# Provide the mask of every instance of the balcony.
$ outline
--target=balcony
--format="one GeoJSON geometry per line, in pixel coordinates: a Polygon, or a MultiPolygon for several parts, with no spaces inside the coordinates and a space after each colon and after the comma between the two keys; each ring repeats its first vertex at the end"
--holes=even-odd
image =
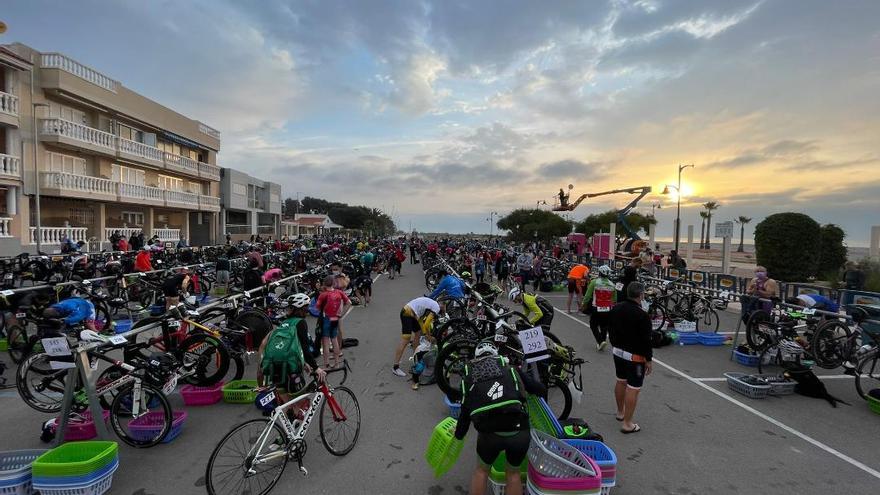
{"type": "Polygon", "coordinates": [[[159,206],[164,206],[165,202],[164,197],[164,192],[161,188],[142,185],[134,185],[119,182],[118,184],[118,194],[120,202],[159,206]]]}
{"type": "Polygon", "coordinates": [[[0,123],[18,127],[19,107],[19,101],[17,96],[0,91],[0,123]]]}
{"type": "Polygon", "coordinates": [[[0,178],[6,178],[19,179],[21,178],[20,171],[20,158],[13,156],[4,154],[0,154],[0,178]]]}
{"type": "Polygon", "coordinates": [[[174,242],[179,241],[180,237],[180,229],[161,228],[153,229],[154,235],[158,236],[160,241],[165,242],[174,242]]]}
{"type": "Polygon", "coordinates": [[[191,209],[198,209],[199,203],[199,195],[187,192],[166,190],[165,193],[165,202],[167,207],[177,207],[191,209]]]}
{"type": "Polygon", "coordinates": [[[12,233],[11,226],[12,222],[12,218],[6,217],[0,217],[0,238],[8,238],[13,236],[12,233]]]}
{"type": "Polygon", "coordinates": [[[141,143],[120,137],[118,137],[118,146],[119,158],[142,162],[159,168],[163,167],[164,161],[163,152],[157,148],[141,143]]]}
{"type": "Polygon", "coordinates": [[[114,93],[117,91],[118,82],[87,66],[59,53],[46,53],[41,55],[41,67],[44,69],[58,69],[69,73],[107,90],[114,93]]]}
{"type": "Polygon", "coordinates": [[[211,196],[199,195],[199,200],[200,210],[205,211],[220,211],[220,198],[211,196]]]}
{"type": "Polygon", "coordinates": [[[115,135],[84,125],[57,118],[41,119],[40,124],[40,132],[43,141],[70,148],[84,148],[96,152],[116,157],[117,144],[115,135]]]}
{"type": "MultiPolygon", "coordinates": [[[[75,242],[82,241],[88,241],[87,232],[87,228],[83,227],[49,227],[41,226],[40,231],[41,244],[45,245],[52,244],[59,244],[65,239],[69,238],[75,242]]],[[[30,244],[36,244],[36,227],[30,227],[30,244]]]]}
{"type": "Polygon", "coordinates": [[[57,172],[41,172],[41,187],[44,194],[53,196],[90,199],[96,200],[117,201],[117,183],[108,179],[57,172]]]}
{"type": "Polygon", "coordinates": [[[169,170],[194,176],[199,176],[199,162],[186,157],[165,152],[164,153],[164,160],[166,168],[169,170]]]}
{"type": "Polygon", "coordinates": [[[221,179],[220,172],[220,167],[202,162],[198,162],[199,170],[199,176],[203,178],[218,181],[221,179]]]}

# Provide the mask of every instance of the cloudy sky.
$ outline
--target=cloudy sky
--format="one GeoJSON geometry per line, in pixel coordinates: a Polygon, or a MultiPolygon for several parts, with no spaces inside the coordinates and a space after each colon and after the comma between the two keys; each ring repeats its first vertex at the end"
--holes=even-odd
{"type": "MultiPolygon", "coordinates": [[[[684,174],[683,225],[699,223],[699,204],[713,199],[723,205],[716,215],[721,221],[745,215],[759,220],[773,211],[800,211],[845,228],[853,245],[866,243],[870,225],[880,221],[880,1],[773,0],[445,1],[393,0],[297,0],[93,1],[4,0],[0,16],[10,27],[0,42],[20,41],[45,51],[60,51],[111,76],[133,89],[224,132],[220,162],[281,183],[285,196],[308,195],[384,208],[406,229],[488,232],[488,213],[549,201],[561,185],[574,184],[576,194],[625,187],[674,183],[677,163],[694,163],[684,174]]],[[[675,196],[652,195],[641,210],[660,202],[658,236],[671,236],[675,196]]],[[[627,195],[590,200],[571,214],[575,218],[627,203],[627,195]]]]}

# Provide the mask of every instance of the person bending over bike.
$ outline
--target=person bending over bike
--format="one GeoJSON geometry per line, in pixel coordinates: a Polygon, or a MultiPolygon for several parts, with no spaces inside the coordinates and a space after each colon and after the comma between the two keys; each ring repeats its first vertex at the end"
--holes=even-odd
{"type": "Polygon", "coordinates": [[[508,297],[511,302],[523,305],[524,313],[530,324],[534,326],[550,326],[553,319],[554,313],[552,305],[545,299],[539,296],[521,291],[518,287],[514,287],[509,292],[508,297]]]}
{"type": "Polygon", "coordinates": [[[69,327],[82,323],[90,330],[96,330],[95,324],[96,314],[94,305],[89,301],[85,299],[76,297],[72,297],[51,305],[43,311],[42,316],[48,320],[62,320],[65,325],[69,327]]]}
{"type": "MultiPolygon", "coordinates": [[[[787,301],[787,302],[808,308],[833,313],[838,313],[840,308],[838,303],[832,299],[818,294],[800,294],[792,301],[787,301]]],[[[829,315],[823,315],[824,318],[829,318],[829,315]]]]}
{"type": "Polygon", "coordinates": [[[166,304],[166,311],[178,305],[180,301],[180,294],[187,291],[191,279],[188,268],[184,267],[179,272],[168,277],[162,284],[162,289],[166,304]]]}
{"type": "Polygon", "coordinates": [[[419,297],[405,304],[400,313],[400,318],[402,327],[401,331],[402,335],[401,340],[395,352],[394,361],[392,371],[396,376],[405,377],[408,375],[398,366],[406,346],[410,344],[415,352],[421,332],[430,336],[434,317],[440,313],[440,305],[434,300],[427,297],[419,297]]]}
{"type": "Polygon", "coordinates": [[[498,356],[497,348],[492,343],[482,342],[475,348],[475,358],[465,366],[462,382],[462,405],[454,437],[461,442],[465,438],[472,421],[478,433],[477,446],[478,463],[471,478],[470,495],[484,495],[490,467],[503,451],[506,456],[506,493],[510,495],[521,495],[523,491],[519,467],[525,459],[530,445],[530,428],[525,391],[540,396],[546,395],[546,388],[527,374],[520,373],[518,369],[508,364],[506,359],[498,356]]]}
{"type": "Polygon", "coordinates": [[[427,297],[436,300],[441,294],[445,294],[446,298],[457,299],[463,299],[465,296],[465,284],[462,279],[446,272],[440,272],[445,274],[444,275],[437,286],[427,297]]]}

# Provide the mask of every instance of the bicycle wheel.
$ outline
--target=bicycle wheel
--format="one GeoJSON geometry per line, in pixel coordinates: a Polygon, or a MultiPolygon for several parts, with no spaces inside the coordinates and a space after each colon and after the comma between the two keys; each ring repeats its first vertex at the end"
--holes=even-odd
{"type": "MultiPolygon", "coordinates": [[[[120,366],[113,365],[101,372],[96,381],[96,389],[99,390],[103,387],[122,377],[128,373],[120,366]]],[[[118,390],[114,389],[108,391],[104,394],[98,397],[100,403],[103,409],[109,410],[116,395],[118,395],[118,390]]]]}
{"type": "Polygon", "coordinates": [[[206,487],[209,495],[239,495],[245,493],[260,495],[269,493],[280,478],[287,464],[288,455],[281,455],[258,464],[253,464],[257,443],[264,432],[268,431],[261,454],[268,454],[274,449],[278,450],[287,444],[287,438],[279,424],[270,425],[269,419],[254,419],[238,425],[226,434],[217,445],[210,456],[205,475],[206,487]]]}
{"type": "Polygon", "coordinates": [[[567,384],[557,379],[552,379],[550,384],[547,388],[547,393],[546,402],[559,420],[563,420],[568,418],[572,407],[572,396],[567,384]]]}
{"type": "Polygon", "coordinates": [[[172,424],[172,409],[167,399],[163,393],[149,386],[142,384],[136,394],[134,383],[120,389],[114,398],[110,408],[110,420],[112,428],[123,442],[137,448],[145,448],[154,446],[161,442],[171,430],[172,424]]]}
{"type": "Polygon", "coordinates": [[[473,357],[474,351],[476,347],[476,342],[471,340],[454,340],[447,343],[447,345],[439,352],[435,366],[435,376],[437,380],[437,384],[440,389],[452,402],[456,402],[460,401],[462,396],[460,387],[461,381],[464,371],[464,367],[473,357]]]}
{"type": "Polygon", "coordinates": [[[775,327],[771,320],[770,314],[763,310],[756,310],[749,315],[748,322],[746,326],[746,336],[748,344],[753,350],[758,351],[762,350],[769,346],[771,341],[771,336],[775,334],[775,327]]]}
{"type": "Polygon", "coordinates": [[[340,456],[345,455],[353,449],[359,437],[361,418],[359,405],[353,392],[346,387],[336,387],[322,404],[319,418],[320,436],[325,447],[331,455],[340,456]]]}
{"type": "Polygon", "coordinates": [[[717,313],[714,309],[708,308],[703,310],[702,314],[696,315],[696,327],[698,332],[712,332],[717,333],[720,325],[720,320],[717,313]]]}
{"type": "Polygon", "coordinates": [[[27,350],[29,346],[26,328],[19,325],[10,325],[7,330],[8,352],[12,361],[17,364],[21,362],[26,356],[27,350]]]}
{"type": "Polygon", "coordinates": [[[826,369],[834,369],[842,365],[849,357],[851,344],[850,343],[851,331],[849,327],[837,320],[828,320],[819,326],[816,331],[811,344],[811,348],[813,356],[817,365],[826,369]]]}
{"type": "Polygon", "coordinates": [[[652,325],[652,329],[656,331],[662,330],[667,324],[667,320],[666,311],[663,306],[655,302],[649,306],[648,313],[651,319],[652,325]]]}
{"type": "Polygon", "coordinates": [[[857,372],[855,382],[857,392],[863,399],[867,400],[868,394],[871,390],[880,388],[880,353],[875,349],[872,353],[862,357],[857,366],[857,372]]]}
{"type": "Polygon", "coordinates": [[[44,353],[37,353],[29,356],[19,364],[16,374],[16,387],[21,398],[28,406],[40,412],[47,413],[58,413],[62,407],[62,401],[65,388],[65,380],[67,376],[67,370],[55,370],[51,368],[48,355],[44,353]]]}
{"type": "Polygon", "coordinates": [[[219,340],[211,336],[200,334],[191,334],[180,345],[177,358],[183,363],[185,368],[192,369],[193,373],[185,378],[185,382],[200,386],[207,386],[215,384],[225,376],[230,366],[230,356],[228,348],[219,340]]]}

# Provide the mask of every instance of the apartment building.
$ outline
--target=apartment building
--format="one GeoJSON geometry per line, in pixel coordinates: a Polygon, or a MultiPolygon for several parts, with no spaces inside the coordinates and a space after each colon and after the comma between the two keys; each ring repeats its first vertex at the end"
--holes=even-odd
{"type": "Polygon", "coordinates": [[[278,183],[267,182],[231,168],[221,168],[221,198],[220,231],[231,236],[233,240],[248,240],[251,235],[265,237],[279,238],[282,207],[281,198],[281,187],[278,183]]]}
{"type": "Polygon", "coordinates": [[[217,241],[220,206],[220,168],[216,165],[221,133],[207,125],[180,114],[127,88],[112,78],[59,53],[42,53],[18,43],[0,47],[0,90],[0,182],[5,210],[0,210],[0,255],[35,250],[38,240],[44,252],[53,252],[64,237],[91,242],[92,247],[107,247],[108,238],[115,230],[127,236],[139,231],[172,243],[183,237],[195,246],[217,241]]]}

